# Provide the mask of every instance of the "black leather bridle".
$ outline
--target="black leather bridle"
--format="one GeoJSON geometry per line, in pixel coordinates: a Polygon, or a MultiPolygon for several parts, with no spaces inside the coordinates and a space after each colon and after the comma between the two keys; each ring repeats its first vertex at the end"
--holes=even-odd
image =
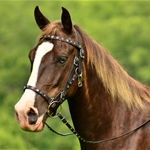
{"type": "MultiPolygon", "coordinates": [[[[77,36],[78,44],[77,44],[70,40],[62,37],[50,35],[45,35],[40,39],[51,40],[59,40],[59,41],[67,43],[75,47],[76,49],[76,53],[71,69],[67,79],[66,83],[64,87],[60,93],[53,98],[51,98],[46,94],[37,88],[29,85],[24,86],[24,90],[27,89],[29,89],[40,95],[40,96],[44,98],[44,100],[48,103],[47,114],[50,116],[55,116],[57,109],[66,99],[65,98],[67,90],[72,85],[75,80],[78,80],[78,87],[82,87],[82,61],[84,57],[84,51],[82,47],[81,37],[80,36],[78,32],[76,31],[77,36]]],[[[65,117],[62,116],[61,113],[57,113],[56,117],[57,116],[72,132],[72,133],[63,134],[58,132],[54,130],[45,122],[46,126],[53,132],[59,135],[63,136],[67,136],[73,134],[75,134],[78,138],[80,140],[86,143],[95,144],[97,144],[114,140],[122,137],[132,133],[136,131],[145,125],[150,121],[150,119],[146,120],[144,123],[137,127],[119,136],[114,137],[103,140],[95,141],[88,140],[79,135],[77,131],[73,128],[72,127],[65,118],[65,117]]]]}
{"type": "Polygon", "coordinates": [[[78,80],[78,87],[81,87],[82,85],[82,61],[84,57],[84,51],[82,47],[81,38],[78,32],[76,32],[77,36],[77,38],[78,44],[68,39],[62,37],[50,35],[45,35],[41,37],[41,39],[50,40],[59,40],[59,41],[67,43],[75,47],[76,48],[76,52],[74,60],[69,74],[65,85],[63,89],[60,92],[60,93],[53,98],[51,98],[46,94],[39,89],[35,87],[28,85],[25,86],[24,89],[29,89],[40,95],[40,96],[44,98],[48,104],[48,109],[47,111],[48,115],[53,116],[55,115],[58,107],[66,100],[65,98],[67,89],[71,86],[76,79],[78,80]]]}

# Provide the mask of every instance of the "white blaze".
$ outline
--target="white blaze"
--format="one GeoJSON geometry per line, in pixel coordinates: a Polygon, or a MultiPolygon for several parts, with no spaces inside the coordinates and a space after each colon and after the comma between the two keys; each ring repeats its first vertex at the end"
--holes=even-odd
{"type": "MultiPolygon", "coordinates": [[[[39,67],[41,63],[41,61],[44,55],[48,53],[48,52],[52,50],[54,45],[52,43],[48,42],[44,42],[37,48],[33,64],[33,68],[29,79],[27,85],[33,86],[35,87],[37,82],[38,74],[39,67]]],[[[15,107],[16,107],[21,110],[25,107],[28,106],[32,106],[34,105],[35,97],[36,95],[34,91],[27,89],[26,89],[19,102],[17,103],[15,107]]]]}
{"type": "Polygon", "coordinates": [[[27,85],[30,85],[35,87],[36,85],[38,74],[39,67],[41,63],[41,61],[44,55],[50,51],[52,50],[53,46],[53,44],[48,42],[45,42],[40,45],[39,46],[36,52],[36,53],[33,65],[33,69],[28,82],[27,85]]]}

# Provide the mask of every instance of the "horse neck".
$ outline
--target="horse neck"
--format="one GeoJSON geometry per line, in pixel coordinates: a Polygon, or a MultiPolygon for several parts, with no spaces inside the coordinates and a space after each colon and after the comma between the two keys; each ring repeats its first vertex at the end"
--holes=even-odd
{"type": "MultiPolygon", "coordinates": [[[[80,135],[86,139],[95,141],[103,139],[109,139],[107,138],[118,136],[126,132],[131,130],[146,121],[141,118],[148,119],[148,116],[145,116],[146,113],[141,114],[140,109],[139,111],[136,107],[131,110],[127,107],[127,105],[119,101],[114,101],[112,100],[110,95],[105,89],[102,83],[94,71],[94,70],[87,69],[88,67],[86,69],[86,72],[84,68],[83,74],[84,76],[83,87],[79,88],[77,92],[74,97],[68,100],[71,115],[75,128],[80,135]],[[137,121],[134,120],[139,120],[137,121]]],[[[81,141],[80,140],[81,148],[88,150],[89,149],[96,149],[100,147],[97,147],[102,145],[97,144],[93,145],[89,145],[81,141]]]]}
{"type": "Polygon", "coordinates": [[[109,129],[112,121],[113,120],[112,111],[112,107],[110,95],[107,93],[101,82],[94,71],[88,70],[86,67],[86,72],[83,66],[83,74],[84,76],[83,87],[79,88],[75,96],[72,98],[68,100],[70,110],[73,122],[76,129],[82,136],[88,139],[91,139],[96,140],[100,138],[100,135],[94,134],[98,132],[99,132],[103,138],[109,129]]]}

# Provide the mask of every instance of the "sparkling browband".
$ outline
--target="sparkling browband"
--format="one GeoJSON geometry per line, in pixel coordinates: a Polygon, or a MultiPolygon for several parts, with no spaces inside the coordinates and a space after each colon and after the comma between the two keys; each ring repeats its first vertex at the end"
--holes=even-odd
{"type": "Polygon", "coordinates": [[[76,43],[71,40],[58,36],[50,35],[44,35],[39,39],[50,39],[59,40],[59,41],[67,43],[71,45],[80,50],[80,55],[83,59],[84,57],[84,50],[83,50],[81,45],[77,45],[76,43]]]}

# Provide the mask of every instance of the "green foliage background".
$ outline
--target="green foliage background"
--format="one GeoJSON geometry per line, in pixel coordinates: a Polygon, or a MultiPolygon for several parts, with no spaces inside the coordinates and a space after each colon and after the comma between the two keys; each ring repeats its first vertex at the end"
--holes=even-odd
{"type": "MultiPolygon", "coordinates": [[[[34,47],[37,38],[40,32],[34,20],[33,13],[35,6],[39,5],[41,10],[51,21],[60,20],[61,12],[61,6],[66,7],[70,12],[74,24],[77,24],[89,35],[108,50],[119,62],[127,70],[130,75],[145,84],[150,85],[150,1],[72,1],[35,1],[15,1],[13,0],[9,1],[0,1],[0,149],[13,149],[17,150],[24,149],[36,149],[34,150],[43,149],[56,150],[61,149],[68,150],[80,150],[77,138],[75,136],[67,137],[60,137],[50,132],[45,128],[42,132],[36,133],[29,133],[21,130],[14,117],[14,105],[20,98],[23,92],[23,87],[27,82],[30,72],[30,64],[28,58],[28,53],[30,49],[34,47]]],[[[48,122],[56,129],[65,132],[69,132],[59,120],[48,119],[48,122]]],[[[68,119],[70,118],[67,106],[67,104],[64,105],[63,112],[68,119]]]]}

